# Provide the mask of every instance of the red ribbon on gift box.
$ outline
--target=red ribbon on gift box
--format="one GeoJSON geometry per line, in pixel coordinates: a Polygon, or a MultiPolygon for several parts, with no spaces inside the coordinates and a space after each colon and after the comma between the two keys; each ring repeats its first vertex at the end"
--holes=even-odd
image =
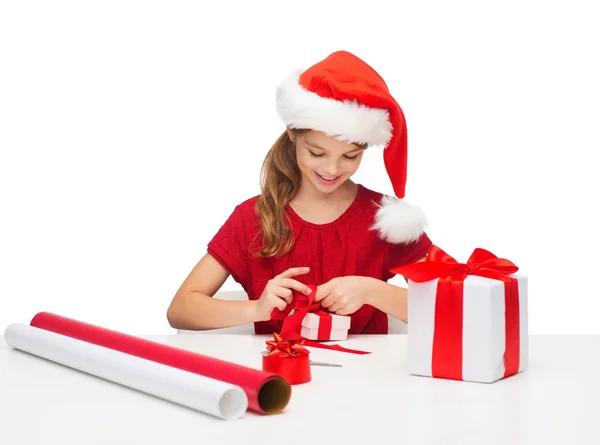
{"type": "Polygon", "coordinates": [[[308,285],[312,291],[309,295],[303,294],[294,290],[292,303],[288,305],[284,311],[276,309],[272,312],[271,318],[275,320],[283,320],[283,324],[280,335],[283,339],[290,340],[298,340],[303,339],[303,345],[313,347],[357,354],[369,354],[369,352],[345,348],[338,345],[327,345],[306,339],[301,336],[299,332],[303,319],[309,312],[314,313],[320,317],[318,333],[318,340],[328,340],[332,326],[332,318],[331,313],[322,310],[319,302],[313,302],[317,289],[316,285],[308,285]]]}
{"type": "Polygon", "coordinates": [[[503,281],[505,284],[505,319],[506,333],[504,363],[505,368],[504,377],[518,373],[520,361],[520,325],[518,279],[508,276],[518,271],[518,267],[509,260],[500,258],[485,249],[478,248],[474,250],[466,263],[460,263],[437,246],[432,246],[425,261],[411,264],[392,269],[391,272],[399,274],[415,282],[425,282],[438,278],[435,311],[435,321],[432,363],[432,373],[434,377],[462,380],[462,337],[463,315],[463,293],[464,279],[470,274],[503,281]]]}

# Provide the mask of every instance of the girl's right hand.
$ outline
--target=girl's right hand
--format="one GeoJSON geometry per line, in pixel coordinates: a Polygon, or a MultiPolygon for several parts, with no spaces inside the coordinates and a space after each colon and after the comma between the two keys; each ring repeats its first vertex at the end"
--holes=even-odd
{"type": "Polygon", "coordinates": [[[267,321],[271,319],[272,312],[276,308],[282,311],[292,302],[293,296],[293,289],[308,295],[313,291],[310,287],[298,281],[290,278],[294,276],[309,273],[310,267],[299,267],[297,268],[291,268],[285,271],[268,281],[260,298],[256,302],[255,308],[257,321],[267,321]]]}

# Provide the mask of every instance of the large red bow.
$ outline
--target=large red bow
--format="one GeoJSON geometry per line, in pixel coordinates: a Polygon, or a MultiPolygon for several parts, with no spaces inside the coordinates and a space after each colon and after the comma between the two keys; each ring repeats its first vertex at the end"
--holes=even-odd
{"type": "Polygon", "coordinates": [[[461,281],[465,279],[467,275],[475,275],[497,279],[501,276],[505,276],[514,273],[518,271],[518,267],[508,260],[499,258],[487,250],[480,248],[476,248],[471,255],[466,263],[460,263],[437,246],[432,246],[425,261],[418,262],[392,269],[391,271],[400,274],[409,279],[416,282],[423,282],[431,280],[435,278],[444,278],[448,277],[454,280],[461,281]]]}
{"type": "Polygon", "coordinates": [[[432,376],[462,380],[462,337],[463,315],[463,291],[464,279],[469,275],[476,275],[505,282],[505,317],[506,335],[504,363],[505,369],[504,377],[518,373],[520,357],[519,296],[517,279],[508,275],[518,272],[518,267],[509,260],[499,258],[487,250],[479,248],[475,249],[466,263],[460,263],[437,246],[432,246],[425,261],[411,264],[392,269],[390,271],[415,282],[424,282],[439,278],[437,287],[435,311],[435,326],[432,363],[432,376]]]}
{"type": "Polygon", "coordinates": [[[312,291],[309,295],[303,294],[294,290],[292,303],[289,304],[284,311],[274,309],[271,316],[272,320],[283,320],[283,325],[279,336],[286,340],[304,340],[303,345],[319,348],[359,354],[368,354],[369,352],[362,351],[345,348],[338,345],[326,345],[318,342],[305,339],[300,335],[300,330],[303,320],[309,312],[320,316],[320,321],[318,335],[318,340],[325,340],[329,338],[329,334],[332,326],[332,320],[331,313],[322,310],[320,303],[314,301],[317,289],[315,285],[309,284],[312,291]]]}

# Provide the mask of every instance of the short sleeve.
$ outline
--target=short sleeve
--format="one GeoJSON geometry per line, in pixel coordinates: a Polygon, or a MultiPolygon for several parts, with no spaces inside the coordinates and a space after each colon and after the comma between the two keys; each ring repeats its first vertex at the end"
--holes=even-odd
{"type": "Polygon", "coordinates": [[[248,265],[248,247],[244,220],[241,207],[237,206],[230,216],[207,245],[207,252],[215,258],[231,275],[234,280],[244,286],[246,284],[248,265]]]}
{"type": "Polygon", "coordinates": [[[410,243],[394,244],[390,244],[388,268],[384,275],[389,279],[391,278],[396,275],[388,270],[415,262],[426,256],[432,244],[432,242],[425,232],[423,233],[418,240],[410,243]]]}

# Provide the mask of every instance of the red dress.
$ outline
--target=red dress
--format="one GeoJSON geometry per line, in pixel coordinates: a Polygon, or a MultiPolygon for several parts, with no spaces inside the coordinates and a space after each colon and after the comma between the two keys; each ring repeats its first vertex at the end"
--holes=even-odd
{"type": "MultiPolygon", "coordinates": [[[[262,258],[254,256],[249,249],[257,250],[260,241],[259,232],[259,219],[254,207],[258,196],[249,199],[238,205],[208,245],[208,252],[228,270],[234,280],[242,286],[251,300],[259,299],[269,279],[290,268],[308,266],[312,269],[308,274],[292,277],[302,283],[320,285],[336,277],[354,275],[373,277],[386,282],[395,275],[389,272],[391,268],[414,262],[425,256],[432,244],[425,232],[418,241],[406,244],[392,244],[379,238],[376,230],[372,230],[375,214],[382,195],[359,184],[356,198],[347,210],[335,221],[325,224],[315,224],[302,220],[290,206],[287,210],[295,240],[292,250],[278,258],[262,258]]],[[[364,305],[351,316],[350,334],[388,334],[387,314],[369,305],[364,305]]],[[[255,322],[255,334],[270,334],[281,331],[282,321],[255,322]]]]}

